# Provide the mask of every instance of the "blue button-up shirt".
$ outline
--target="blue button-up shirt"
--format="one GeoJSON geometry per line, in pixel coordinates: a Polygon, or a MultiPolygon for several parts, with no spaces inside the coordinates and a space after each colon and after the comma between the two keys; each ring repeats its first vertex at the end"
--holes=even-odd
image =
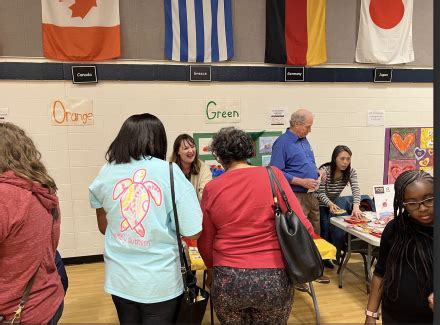
{"type": "MultiPolygon", "coordinates": [[[[317,179],[319,175],[316,165],[313,151],[310,144],[306,138],[300,138],[288,129],[287,129],[285,133],[278,137],[274,143],[272,148],[271,165],[275,166],[282,170],[286,178],[289,182],[289,184],[294,177],[317,179]]],[[[295,192],[307,192],[307,189],[303,187],[291,184],[292,190],[295,192]]]]}

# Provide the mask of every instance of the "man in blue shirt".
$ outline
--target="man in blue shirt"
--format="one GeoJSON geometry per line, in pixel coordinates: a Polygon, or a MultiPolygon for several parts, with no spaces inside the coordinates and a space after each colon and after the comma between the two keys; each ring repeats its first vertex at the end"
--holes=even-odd
{"type": "MultiPolygon", "coordinates": [[[[301,206],[305,214],[311,223],[316,234],[320,235],[320,224],[319,203],[313,193],[319,186],[319,181],[320,173],[317,168],[313,151],[306,137],[311,132],[311,128],[313,124],[313,116],[310,111],[303,109],[299,109],[291,115],[290,127],[273,143],[271,160],[270,164],[277,167],[282,170],[301,206]]],[[[323,276],[318,282],[325,283],[330,282],[328,277],[323,276]]]]}

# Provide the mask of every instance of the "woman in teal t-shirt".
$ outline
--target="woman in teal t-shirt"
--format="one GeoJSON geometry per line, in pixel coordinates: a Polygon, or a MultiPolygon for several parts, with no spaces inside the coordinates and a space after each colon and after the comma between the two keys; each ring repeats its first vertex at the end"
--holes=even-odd
{"type": "MultiPolygon", "coordinates": [[[[146,113],[129,117],[124,123],[108,150],[106,156],[107,161],[89,188],[91,206],[96,209],[98,228],[105,236],[104,258],[105,262],[105,291],[111,294],[121,323],[170,323],[175,320],[182,296],[183,288],[170,188],[169,164],[165,160],[167,148],[167,140],[164,127],[160,120],[153,115],[146,113]]],[[[202,216],[197,196],[193,187],[177,165],[173,164],[176,201],[181,235],[193,239],[197,239],[202,229],[202,216]]]]}

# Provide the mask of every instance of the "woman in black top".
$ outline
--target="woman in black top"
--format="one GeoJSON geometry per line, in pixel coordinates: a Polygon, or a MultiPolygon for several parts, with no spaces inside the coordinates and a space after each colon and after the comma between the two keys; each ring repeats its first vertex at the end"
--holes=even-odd
{"type": "Polygon", "coordinates": [[[386,227],[381,237],[380,254],[374,273],[371,285],[371,291],[367,307],[365,324],[375,324],[378,317],[378,310],[380,302],[382,302],[383,325],[404,323],[433,324],[433,313],[428,304],[428,297],[433,291],[433,224],[434,220],[433,207],[434,202],[433,187],[433,177],[425,172],[413,170],[402,173],[397,179],[395,185],[394,211],[395,217],[386,227]]]}

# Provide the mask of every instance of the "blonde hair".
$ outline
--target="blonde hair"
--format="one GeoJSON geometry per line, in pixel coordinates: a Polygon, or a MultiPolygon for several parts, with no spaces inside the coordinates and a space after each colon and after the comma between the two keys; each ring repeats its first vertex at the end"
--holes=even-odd
{"type": "Polygon", "coordinates": [[[45,167],[41,161],[41,154],[36,148],[33,142],[21,128],[11,123],[5,122],[7,123],[0,123],[0,173],[8,171],[12,171],[18,176],[34,182],[40,183],[43,187],[48,188],[51,192],[55,193],[57,189],[56,185],[53,179],[49,176],[45,167]]]}

